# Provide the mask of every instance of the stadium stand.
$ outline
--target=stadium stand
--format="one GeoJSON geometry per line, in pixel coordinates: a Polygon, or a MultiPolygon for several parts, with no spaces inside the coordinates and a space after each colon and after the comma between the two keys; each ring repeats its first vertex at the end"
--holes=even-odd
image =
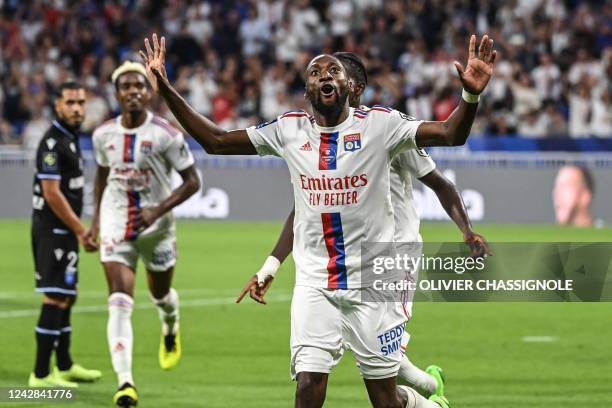
{"type": "MultiPolygon", "coordinates": [[[[484,1],[435,0],[407,1],[357,0],[237,1],[39,1],[0,1],[0,85],[0,144],[32,149],[51,119],[50,90],[68,77],[75,77],[88,86],[89,102],[85,133],[118,110],[108,75],[124,59],[136,59],[143,37],[154,30],[167,35],[169,47],[168,72],[179,90],[201,112],[227,128],[244,126],[272,118],[290,108],[304,108],[302,69],[313,54],[340,50],[351,51],[365,57],[370,85],[363,100],[368,105],[376,103],[392,106],[423,119],[444,119],[456,105],[459,87],[451,61],[462,58],[469,32],[491,33],[501,56],[473,131],[473,137],[490,138],[517,134],[524,138],[612,138],[611,80],[612,76],[612,4],[607,1],[550,0],[484,1]]],[[[157,104],[157,111],[172,119],[163,104],[157,104]]]]}

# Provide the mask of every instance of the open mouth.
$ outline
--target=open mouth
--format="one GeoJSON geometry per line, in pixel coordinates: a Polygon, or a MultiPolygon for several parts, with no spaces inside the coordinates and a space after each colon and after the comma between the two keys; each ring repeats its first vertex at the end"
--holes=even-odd
{"type": "Polygon", "coordinates": [[[321,93],[326,96],[329,96],[333,94],[335,90],[335,88],[330,84],[326,84],[321,87],[321,93]]]}

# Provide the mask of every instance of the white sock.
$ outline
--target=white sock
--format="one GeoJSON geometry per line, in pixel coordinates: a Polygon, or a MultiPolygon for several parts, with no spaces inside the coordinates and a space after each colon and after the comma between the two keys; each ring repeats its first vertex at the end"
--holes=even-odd
{"type": "Polygon", "coordinates": [[[162,331],[164,335],[171,334],[175,334],[178,328],[179,316],[179,299],[177,291],[173,288],[170,288],[169,292],[161,299],[157,299],[151,296],[152,301],[158,308],[160,320],[162,323],[162,331]]]}
{"type": "Polygon", "coordinates": [[[437,385],[435,378],[418,367],[411,362],[406,355],[405,355],[401,362],[398,374],[398,382],[423,391],[430,395],[434,393],[437,385]]]}
{"type": "Polygon", "coordinates": [[[407,395],[408,399],[407,400],[406,408],[441,408],[437,403],[430,401],[411,388],[403,385],[398,385],[397,388],[404,391],[407,395]]]}
{"type": "Polygon", "coordinates": [[[108,301],[109,316],[107,328],[107,335],[109,348],[113,367],[118,377],[119,386],[127,382],[134,385],[132,374],[132,362],[133,334],[131,322],[131,316],[133,308],[133,299],[127,294],[118,292],[114,292],[109,296],[108,301]]]}

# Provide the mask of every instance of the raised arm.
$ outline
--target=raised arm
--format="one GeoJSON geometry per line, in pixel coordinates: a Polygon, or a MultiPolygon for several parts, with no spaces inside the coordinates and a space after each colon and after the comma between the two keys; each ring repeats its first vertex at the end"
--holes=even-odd
{"type": "Polygon", "coordinates": [[[219,127],[213,122],[197,112],[188,104],[172,86],[168,80],[164,65],[165,61],[165,38],[161,37],[159,42],[157,35],[153,34],[152,39],[153,47],[152,49],[148,37],[145,41],[146,54],[140,50],[141,56],[146,66],[148,78],[153,88],[164,100],[176,118],[187,132],[209,153],[224,155],[240,154],[251,155],[257,153],[247,134],[246,129],[227,131],[219,127]]]}
{"type": "Polygon", "coordinates": [[[437,169],[418,179],[428,187],[434,191],[445,211],[458,227],[462,233],[464,242],[469,246],[473,256],[480,257],[490,253],[490,249],[487,241],[483,236],[473,231],[470,219],[461,196],[457,190],[455,185],[437,169]]]}
{"type": "Polygon", "coordinates": [[[458,61],[454,62],[463,86],[462,100],[447,120],[435,122],[425,122],[420,125],[416,133],[416,142],[419,147],[434,146],[457,146],[465,144],[476,115],[480,93],[484,90],[492,75],[497,52],[493,48],[493,40],[484,34],[476,55],[476,36],[472,35],[470,39],[467,64],[465,70],[458,61]]]}

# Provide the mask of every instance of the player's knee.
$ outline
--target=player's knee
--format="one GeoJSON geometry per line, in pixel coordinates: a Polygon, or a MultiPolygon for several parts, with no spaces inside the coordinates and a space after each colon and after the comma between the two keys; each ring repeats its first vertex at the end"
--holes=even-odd
{"type": "Polygon", "coordinates": [[[150,297],[151,301],[158,307],[162,308],[168,312],[174,310],[178,303],[178,293],[174,288],[170,288],[164,295],[163,292],[158,292],[150,291],[150,297]]]}
{"type": "Polygon", "coordinates": [[[43,301],[44,303],[48,304],[53,305],[60,308],[61,309],[65,309],[69,307],[70,307],[70,296],[61,295],[57,294],[45,294],[43,301]]]}
{"type": "Polygon", "coordinates": [[[130,317],[132,312],[133,306],[133,300],[131,296],[125,293],[121,292],[114,292],[109,295],[108,301],[108,306],[110,315],[126,316],[128,318],[130,317]]]}
{"type": "Polygon", "coordinates": [[[325,397],[326,385],[325,374],[317,373],[299,373],[297,380],[296,399],[302,403],[309,402],[318,402],[322,403],[325,397]]]}

